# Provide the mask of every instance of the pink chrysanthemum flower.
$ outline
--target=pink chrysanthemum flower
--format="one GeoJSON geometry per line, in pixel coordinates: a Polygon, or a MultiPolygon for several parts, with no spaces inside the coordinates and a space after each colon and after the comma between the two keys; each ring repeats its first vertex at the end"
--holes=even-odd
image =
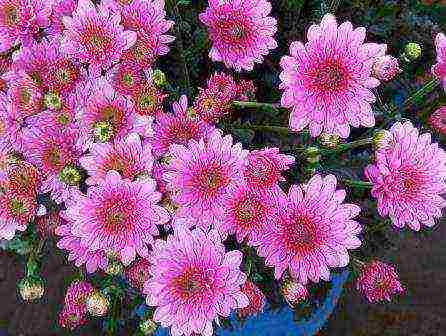
{"type": "Polygon", "coordinates": [[[397,272],[393,266],[377,261],[373,261],[362,266],[361,272],[357,280],[356,288],[360,293],[366,297],[369,302],[374,303],[385,300],[390,302],[392,296],[404,292],[404,290],[399,280],[399,277],[397,272]]]}
{"type": "Polygon", "coordinates": [[[386,82],[390,81],[403,71],[400,68],[398,59],[390,55],[383,55],[385,56],[378,57],[375,62],[373,66],[373,73],[374,77],[375,77],[381,81],[386,82]]]}
{"type": "MultiPolygon", "coordinates": [[[[55,230],[55,234],[61,237],[56,245],[60,249],[68,251],[68,262],[74,261],[74,264],[78,267],[84,265],[88,273],[92,273],[100,269],[105,270],[108,265],[108,259],[105,252],[100,250],[92,251],[88,246],[83,243],[81,238],[75,235],[73,227],[75,223],[70,222],[65,213],[61,213],[61,215],[64,220],[55,230]]],[[[77,200],[80,194],[78,194],[72,199],[77,200]]],[[[67,206],[74,203],[76,202],[68,202],[67,206]]]]}
{"type": "Polygon", "coordinates": [[[431,143],[431,135],[427,133],[420,136],[418,131],[409,121],[402,124],[398,122],[391,127],[389,135],[377,150],[375,154],[376,158],[375,164],[367,166],[365,174],[373,184],[372,195],[378,202],[378,211],[382,217],[389,216],[395,226],[401,229],[407,225],[413,230],[418,231],[422,225],[430,227],[435,226],[435,218],[442,218],[442,209],[446,206],[446,202],[442,196],[446,191],[446,152],[435,143],[431,143]]]}
{"type": "Polygon", "coordinates": [[[194,102],[193,107],[193,112],[196,116],[196,118],[201,120],[206,123],[215,124],[222,118],[228,115],[231,111],[230,105],[228,102],[221,99],[214,92],[207,89],[199,88],[199,93],[194,102]]]}
{"type": "Polygon", "coordinates": [[[437,131],[439,133],[444,136],[446,136],[446,106],[443,106],[435,111],[429,118],[429,123],[430,127],[437,131]]]}
{"type": "Polygon", "coordinates": [[[286,280],[282,286],[281,291],[287,303],[292,307],[294,306],[301,301],[306,300],[309,294],[307,289],[305,286],[298,282],[289,279],[287,280],[286,280]]]}
{"type": "Polygon", "coordinates": [[[79,65],[74,63],[68,56],[61,53],[60,48],[60,41],[58,36],[48,41],[46,39],[39,43],[35,43],[27,48],[21,48],[20,52],[14,61],[13,67],[18,71],[24,71],[31,77],[35,84],[43,89],[54,93],[65,94],[73,90],[81,78],[81,71],[79,65]]]}
{"type": "Polygon", "coordinates": [[[40,28],[48,27],[49,23],[49,17],[51,13],[52,1],[44,0],[0,0],[0,53],[6,52],[10,48],[18,43],[27,46],[31,44],[35,35],[37,34],[40,28]]]}
{"type": "Polygon", "coordinates": [[[11,191],[15,193],[27,195],[30,197],[36,197],[41,181],[41,173],[31,164],[25,161],[21,161],[13,164],[9,164],[5,171],[7,179],[6,188],[11,191]]]}
{"type": "Polygon", "coordinates": [[[63,328],[66,328],[70,330],[73,330],[80,326],[84,325],[87,321],[87,315],[76,307],[74,306],[65,306],[61,312],[59,313],[59,317],[58,321],[59,325],[63,328]]]}
{"type": "Polygon", "coordinates": [[[323,133],[336,134],[346,139],[350,133],[350,126],[357,127],[361,126],[372,127],[376,123],[371,106],[375,101],[375,97],[371,90],[381,83],[372,76],[372,68],[376,58],[385,54],[386,45],[370,43],[363,43],[367,33],[364,27],[353,29],[351,22],[345,22],[338,26],[334,16],[328,14],[323,17],[321,25],[312,25],[307,32],[308,43],[292,42],[290,49],[291,56],[284,56],[281,61],[282,70],[280,77],[282,82],[280,88],[284,90],[281,103],[285,108],[291,108],[290,129],[294,131],[300,131],[309,125],[311,136],[315,137],[323,133]]]}
{"type": "Polygon", "coordinates": [[[16,231],[25,231],[29,222],[34,218],[37,210],[37,204],[35,198],[31,195],[17,193],[13,191],[0,192],[0,239],[11,240],[15,235],[16,231]]]}
{"type": "Polygon", "coordinates": [[[167,167],[165,164],[161,163],[155,162],[153,166],[152,177],[156,182],[157,184],[157,188],[162,194],[166,194],[167,192],[167,183],[163,177],[164,173],[167,172],[167,167]]]}
{"type": "Polygon", "coordinates": [[[21,76],[16,80],[14,80],[8,83],[9,87],[7,92],[10,103],[11,108],[13,113],[23,118],[24,118],[40,113],[43,109],[43,92],[40,86],[37,85],[30,77],[26,76],[21,76]]]}
{"type": "Polygon", "coordinates": [[[118,13],[110,13],[106,6],[100,5],[98,9],[90,0],[79,0],[77,7],[73,14],[73,17],[63,17],[63,22],[65,27],[64,34],[64,39],[62,45],[62,51],[73,56],[82,62],[89,63],[90,67],[90,72],[94,75],[100,76],[101,69],[106,69],[111,68],[112,64],[119,61],[124,51],[129,49],[135,43],[137,36],[135,32],[126,30],[120,25],[121,17],[118,13]]]}
{"type": "Polygon", "coordinates": [[[151,264],[148,260],[143,258],[139,258],[132,263],[125,271],[125,276],[127,280],[128,280],[132,287],[136,288],[142,291],[146,282],[150,279],[150,272],[149,274],[151,264]]]}
{"type": "Polygon", "coordinates": [[[443,33],[439,33],[436,37],[435,42],[437,54],[437,63],[432,67],[432,71],[442,82],[443,86],[446,91],[446,37],[443,33]]]}
{"type": "Polygon", "coordinates": [[[250,316],[254,316],[260,313],[263,309],[265,305],[266,301],[265,295],[262,292],[254,283],[248,280],[242,287],[241,290],[248,298],[249,304],[247,307],[237,310],[238,316],[244,319],[250,316]]]}
{"type": "Polygon", "coordinates": [[[12,62],[10,58],[8,57],[6,57],[0,56],[0,92],[6,92],[7,90],[7,81],[3,78],[2,78],[4,74],[10,71],[11,69],[12,62]]]}
{"type": "Polygon", "coordinates": [[[76,8],[77,0],[54,0],[52,8],[52,12],[50,18],[50,26],[46,30],[49,36],[55,37],[60,36],[63,32],[64,28],[63,21],[63,17],[68,16],[72,16],[76,8]]]}
{"type": "Polygon", "coordinates": [[[112,143],[94,143],[90,149],[90,153],[84,156],[80,159],[80,163],[87,171],[90,177],[87,178],[86,183],[89,185],[95,185],[103,182],[108,172],[112,170],[119,172],[124,179],[135,180],[138,176],[146,175],[150,176],[153,165],[153,159],[150,145],[143,145],[140,138],[136,133],[131,133],[126,139],[118,140],[112,143]]]}
{"type": "Polygon", "coordinates": [[[207,26],[210,38],[213,44],[209,54],[213,61],[222,62],[229,68],[233,68],[237,71],[246,70],[252,70],[255,63],[263,63],[263,57],[268,54],[270,49],[274,49],[278,46],[273,36],[277,30],[277,23],[275,19],[269,16],[271,9],[271,4],[265,0],[251,0],[240,2],[223,2],[219,0],[209,0],[209,6],[205,12],[200,14],[199,19],[207,26]]]}
{"type": "Polygon", "coordinates": [[[23,150],[25,142],[29,139],[31,132],[28,124],[23,116],[22,116],[16,111],[12,109],[10,99],[2,92],[0,92],[0,137],[15,150],[19,152],[23,150]]]}
{"type": "Polygon", "coordinates": [[[131,95],[134,106],[136,113],[142,116],[157,116],[163,112],[163,103],[167,95],[158,90],[153,82],[148,82],[138,90],[134,91],[133,90],[131,95]]]}
{"type": "Polygon", "coordinates": [[[218,230],[223,234],[227,233],[236,235],[236,239],[241,243],[246,240],[250,245],[255,246],[261,243],[267,227],[273,225],[279,218],[279,206],[284,196],[279,188],[271,190],[251,188],[245,184],[241,184],[227,197],[224,205],[225,211],[225,218],[218,226],[218,230]]]}
{"type": "Polygon", "coordinates": [[[189,336],[195,334],[209,336],[213,334],[212,322],[220,316],[229,317],[231,310],[245,308],[249,303],[247,296],[241,291],[241,286],[246,282],[246,275],[239,270],[243,254],[239,251],[226,252],[217,232],[213,231],[207,233],[198,228],[193,231],[182,227],[176,229],[174,235],[169,236],[166,241],[157,239],[150,257],[151,266],[150,271],[151,279],[144,285],[144,291],[147,295],[147,304],[156,308],[153,319],[164,327],[169,327],[173,336],[189,336]]]}
{"type": "Polygon", "coordinates": [[[191,217],[197,221],[197,225],[205,228],[222,220],[224,211],[224,202],[230,193],[235,187],[243,182],[242,169],[247,152],[243,150],[240,142],[234,146],[231,135],[223,136],[221,132],[217,130],[209,135],[208,139],[191,140],[187,146],[177,145],[172,145],[169,152],[170,160],[167,171],[163,176],[168,183],[168,189],[172,196],[172,200],[180,207],[177,213],[179,217],[191,217]]]}
{"type": "Polygon", "coordinates": [[[94,287],[89,283],[85,281],[76,281],[71,283],[66,292],[65,299],[65,304],[70,306],[74,306],[87,312],[86,307],[86,300],[94,291],[94,287]]]}
{"type": "MultiPolygon", "coordinates": [[[[5,141],[5,140],[1,135],[1,129],[0,132],[0,190],[2,185],[6,182],[8,172],[10,155],[12,152],[12,148],[9,143],[5,141]]],[[[1,124],[1,119],[0,122],[1,124]]]]}
{"type": "Polygon", "coordinates": [[[112,84],[114,89],[119,93],[125,95],[131,95],[135,92],[139,91],[145,84],[146,80],[142,71],[136,66],[134,62],[121,62],[112,69],[109,74],[110,80],[112,84]]]}
{"type": "Polygon", "coordinates": [[[254,82],[250,80],[241,80],[237,85],[237,100],[242,101],[249,101],[256,100],[256,94],[257,88],[254,82]]]}
{"type": "Polygon", "coordinates": [[[78,132],[73,130],[62,132],[57,130],[43,129],[38,129],[34,128],[33,133],[27,141],[26,147],[24,153],[25,158],[39,169],[44,175],[40,190],[43,193],[50,192],[53,199],[56,203],[61,203],[69,199],[72,195],[72,193],[78,190],[81,177],[79,170],[76,168],[82,152],[78,139],[78,132]]]}
{"type": "Polygon", "coordinates": [[[281,209],[281,217],[279,221],[270,227],[268,231],[264,234],[262,242],[258,249],[260,255],[266,258],[266,264],[275,267],[275,276],[278,280],[287,268],[292,277],[305,285],[309,280],[317,283],[320,279],[330,280],[330,267],[344,267],[348,265],[349,261],[348,249],[356,249],[361,245],[361,241],[356,237],[361,231],[361,227],[353,218],[359,214],[361,208],[352,204],[342,204],[346,195],[345,190],[336,190],[337,180],[332,174],[323,178],[319,175],[314,175],[306,185],[293,185],[289,191],[287,201],[281,209]]]}
{"type": "Polygon", "coordinates": [[[156,0],[133,0],[127,5],[122,6],[122,23],[125,29],[133,30],[137,32],[138,36],[135,45],[124,55],[124,59],[128,59],[133,61],[142,69],[147,69],[152,66],[158,56],[167,54],[169,50],[168,44],[174,40],[174,37],[166,34],[173,26],[174,22],[166,19],[166,13],[164,7],[164,1],[156,0]]]}
{"type": "Polygon", "coordinates": [[[178,102],[175,102],[172,106],[174,114],[168,113],[160,114],[156,119],[154,126],[153,150],[155,155],[160,157],[166,153],[171,145],[174,144],[186,145],[191,139],[198,140],[213,131],[214,127],[199,120],[192,117],[188,111],[188,106],[187,97],[183,95],[178,102]]]}
{"type": "Polygon", "coordinates": [[[50,131],[69,132],[78,131],[79,133],[80,142],[86,142],[87,135],[85,129],[81,128],[77,119],[77,115],[81,107],[78,99],[75,94],[70,94],[62,99],[60,103],[61,105],[59,109],[48,109],[27,119],[30,125],[34,128],[41,129],[49,129],[50,131]]]}
{"type": "Polygon", "coordinates": [[[168,222],[169,218],[168,212],[157,204],[161,198],[161,194],[155,191],[156,182],[148,178],[143,181],[132,182],[124,179],[115,171],[109,171],[101,185],[89,187],[87,196],[79,198],[76,203],[69,206],[66,212],[67,219],[74,223],[72,228],[73,234],[81,238],[81,243],[93,251],[102,251],[116,253],[122,262],[126,265],[130,264],[135,258],[137,254],[143,257],[148,257],[148,244],[153,244],[154,237],[158,234],[157,226],[168,222]]]}
{"type": "Polygon", "coordinates": [[[236,83],[231,75],[226,74],[222,72],[220,73],[217,72],[212,75],[207,82],[207,90],[211,91],[215,95],[223,102],[230,102],[236,98],[238,92],[238,88],[236,83]]]}
{"type": "Polygon", "coordinates": [[[252,186],[253,188],[268,189],[274,187],[280,181],[286,180],[281,176],[282,172],[289,169],[291,165],[295,163],[295,157],[279,153],[279,148],[266,148],[259,150],[254,150],[249,153],[246,166],[244,170],[244,176],[248,185],[252,186]]]}
{"type": "Polygon", "coordinates": [[[126,97],[116,93],[107,82],[94,91],[87,102],[81,121],[90,134],[94,137],[96,141],[105,142],[117,139],[122,139],[135,130],[136,120],[136,116],[131,101],[126,97]]]}

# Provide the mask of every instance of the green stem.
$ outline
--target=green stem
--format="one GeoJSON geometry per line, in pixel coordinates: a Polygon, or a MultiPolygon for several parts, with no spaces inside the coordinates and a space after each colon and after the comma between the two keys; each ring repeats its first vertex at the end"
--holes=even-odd
{"type": "Polygon", "coordinates": [[[244,108],[265,108],[277,109],[281,108],[280,104],[278,103],[268,103],[250,102],[238,101],[234,101],[233,104],[235,107],[244,108]]]}
{"type": "Polygon", "coordinates": [[[238,125],[233,128],[240,129],[249,129],[254,131],[265,132],[273,132],[277,133],[288,134],[292,132],[286,127],[277,126],[263,125],[258,125],[244,124],[242,125],[238,125]]]}
{"type": "MultiPolygon", "coordinates": [[[[402,106],[402,109],[405,110],[413,106],[419,100],[436,89],[439,85],[441,81],[437,78],[432,78],[419,89],[407,97],[402,106]]],[[[389,112],[390,116],[394,116],[398,111],[398,107],[394,106],[389,112]]]]}
{"type": "Polygon", "coordinates": [[[340,180],[346,185],[352,187],[362,189],[370,189],[374,186],[373,185],[371,182],[367,182],[363,181],[346,179],[345,179],[340,180]]]}
{"type": "Polygon", "coordinates": [[[415,104],[418,99],[420,99],[431,92],[440,84],[440,80],[437,78],[433,78],[428,82],[421,88],[408,97],[404,103],[404,108],[409,108],[414,104],[415,104]]]}
{"type": "Polygon", "coordinates": [[[333,152],[338,153],[354,149],[360,147],[362,147],[367,146],[372,144],[373,140],[372,138],[363,138],[365,139],[360,139],[344,144],[340,144],[335,148],[331,150],[329,149],[323,149],[333,152]]]}

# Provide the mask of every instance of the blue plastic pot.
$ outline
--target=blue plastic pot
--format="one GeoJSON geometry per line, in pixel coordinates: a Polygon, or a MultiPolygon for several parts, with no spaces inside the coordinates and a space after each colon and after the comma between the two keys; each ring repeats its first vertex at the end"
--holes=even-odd
{"type": "MultiPolygon", "coordinates": [[[[344,284],[348,278],[349,271],[345,271],[339,274],[333,275],[332,280],[332,286],[327,295],[324,301],[319,308],[312,315],[309,320],[300,322],[293,321],[293,311],[290,309],[285,309],[278,313],[273,312],[266,309],[265,312],[255,317],[250,318],[243,323],[243,327],[236,319],[231,320],[234,330],[218,330],[215,335],[222,336],[312,336],[319,332],[328,320],[337,304],[339,298],[342,293],[344,284]]],[[[169,336],[169,329],[161,328],[154,334],[157,336],[169,336]]]]}

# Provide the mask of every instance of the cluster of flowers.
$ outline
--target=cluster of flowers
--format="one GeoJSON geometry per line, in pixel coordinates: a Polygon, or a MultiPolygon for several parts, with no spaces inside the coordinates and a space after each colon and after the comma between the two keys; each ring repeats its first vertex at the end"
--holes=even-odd
{"type": "MultiPolygon", "coordinates": [[[[90,272],[109,269],[113,260],[124,264],[129,282],[146,295],[148,305],[156,307],[153,319],[164,327],[171,327],[172,335],[213,334],[213,322],[235,310],[244,317],[261,310],[265,303],[264,296],[242,271],[243,253],[237,250],[227,251],[223,243],[229,235],[235,235],[237,241],[253,247],[274,271],[276,279],[293,278],[284,288],[284,296],[291,302],[306,298],[307,283],[330,279],[330,269],[349,265],[349,251],[360,246],[361,225],[356,221],[361,207],[344,202],[347,192],[337,188],[337,177],[315,175],[307,183],[292,186],[286,194],[281,188],[282,173],[294,163],[294,157],[280,153],[277,147],[249,151],[216,128],[216,123],[230,112],[233,100],[250,100],[256,92],[250,81],[237,82],[226,73],[213,74],[190,108],[184,95],[165,112],[162,75],[152,67],[158,56],[166,54],[174,38],[167,33],[174,23],[165,18],[164,2],[160,0],[103,1],[97,5],[88,0],[70,1],[0,0],[0,47],[2,52],[21,46],[1,62],[0,109],[0,238],[9,240],[45,211],[38,203],[38,195],[47,194],[61,207],[60,216],[52,213],[40,221],[59,237],[58,247],[69,252],[69,260],[90,272]],[[158,237],[162,226],[170,233],[165,240],[158,237]]],[[[289,55],[282,58],[282,106],[291,109],[290,129],[297,132],[308,126],[313,137],[326,133],[348,138],[351,127],[373,127],[375,121],[371,106],[376,101],[372,89],[400,73],[397,59],[385,54],[387,46],[365,42],[365,28],[352,28],[350,21],[338,25],[333,15],[326,15],[320,24],[309,27],[307,44],[292,42],[289,55]]],[[[375,163],[366,168],[381,215],[390,217],[395,226],[419,230],[421,225],[432,226],[446,204],[441,196],[446,190],[446,153],[426,134],[420,135],[410,122],[396,124],[381,136],[375,163]]],[[[212,43],[210,57],[237,71],[250,70],[277,46],[273,36],[277,28],[276,20],[269,16],[271,5],[267,0],[227,1],[211,0],[199,19],[207,26],[212,43]]],[[[372,302],[386,299],[403,290],[393,267],[377,262],[364,266],[357,287],[372,302]]],[[[90,297],[93,305],[100,299],[89,283],[74,283],[69,289],[60,319],[61,325],[72,328],[84,323],[90,297]]],[[[434,68],[435,74],[446,81],[444,35],[438,37],[439,63],[434,68]]]]}

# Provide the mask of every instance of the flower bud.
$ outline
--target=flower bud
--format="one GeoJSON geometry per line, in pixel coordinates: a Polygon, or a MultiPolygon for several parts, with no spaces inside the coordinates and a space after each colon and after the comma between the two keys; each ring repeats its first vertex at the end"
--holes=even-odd
{"type": "Polygon", "coordinates": [[[32,275],[34,276],[28,276],[24,278],[19,282],[18,287],[21,296],[24,301],[32,302],[33,301],[38,300],[43,297],[45,289],[43,279],[39,276],[32,275]]]}
{"type": "Polygon", "coordinates": [[[157,69],[152,72],[152,79],[155,85],[160,88],[167,84],[167,82],[166,75],[161,70],[157,69]]]}
{"type": "Polygon", "coordinates": [[[282,286],[281,290],[282,294],[287,302],[290,306],[293,306],[299,302],[304,300],[306,299],[308,295],[308,291],[306,287],[300,283],[297,282],[293,280],[286,280],[282,286]]]}
{"type": "Polygon", "coordinates": [[[109,275],[116,276],[122,274],[124,267],[122,263],[117,260],[109,260],[107,268],[105,269],[105,273],[109,275]]]}
{"type": "Polygon", "coordinates": [[[373,66],[373,75],[381,81],[386,82],[390,81],[401,72],[398,60],[394,57],[390,55],[385,55],[378,58],[375,62],[373,66]]]}
{"type": "Polygon", "coordinates": [[[153,335],[157,328],[157,324],[151,319],[148,319],[140,322],[139,328],[142,334],[146,336],[153,335]]]}
{"type": "Polygon", "coordinates": [[[328,148],[336,148],[338,145],[340,141],[340,137],[339,136],[335,134],[323,133],[320,137],[320,141],[322,145],[328,148]]]}
{"type": "Polygon", "coordinates": [[[62,100],[58,93],[54,92],[49,92],[45,94],[44,99],[45,106],[49,109],[54,110],[59,110],[62,106],[62,100]]]}
{"type": "Polygon", "coordinates": [[[383,149],[388,147],[391,143],[392,139],[392,133],[386,130],[381,130],[376,132],[373,136],[372,141],[372,145],[375,150],[383,149]]]}
{"type": "Polygon", "coordinates": [[[96,291],[91,295],[87,298],[86,303],[87,310],[91,316],[98,317],[102,317],[106,315],[108,311],[109,307],[109,301],[108,299],[105,295],[100,292],[96,291]]]}
{"type": "Polygon", "coordinates": [[[306,158],[307,162],[314,164],[318,162],[319,162],[321,157],[319,148],[315,147],[309,147],[305,150],[306,158]]]}
{"type": "Polygon", "coordinates": [[[106,121],[100,121],[102,122],[97,122],[94,126],[94,135],[96,139],[100,142],[107,142],[112,138],[114,130],[113,131],[113,126],[110,122],[106,121]]]}
{"type": "Polygon", "coordinates": [[[421,46],[417,43],[411,42],[406,45],[404,54],[409,61],[414,61],[421,57],[422,51],[422,50],[421,46]]]}
{"type": "Polygon", "coordinates": [[[76,167],[69,165],[63,168],[63,169],[59,174],[59,179],[63,182],[68,185],[73,185],[71,186],[78,185],[80,182],[82,177],[80,172],[76,167]]]}

